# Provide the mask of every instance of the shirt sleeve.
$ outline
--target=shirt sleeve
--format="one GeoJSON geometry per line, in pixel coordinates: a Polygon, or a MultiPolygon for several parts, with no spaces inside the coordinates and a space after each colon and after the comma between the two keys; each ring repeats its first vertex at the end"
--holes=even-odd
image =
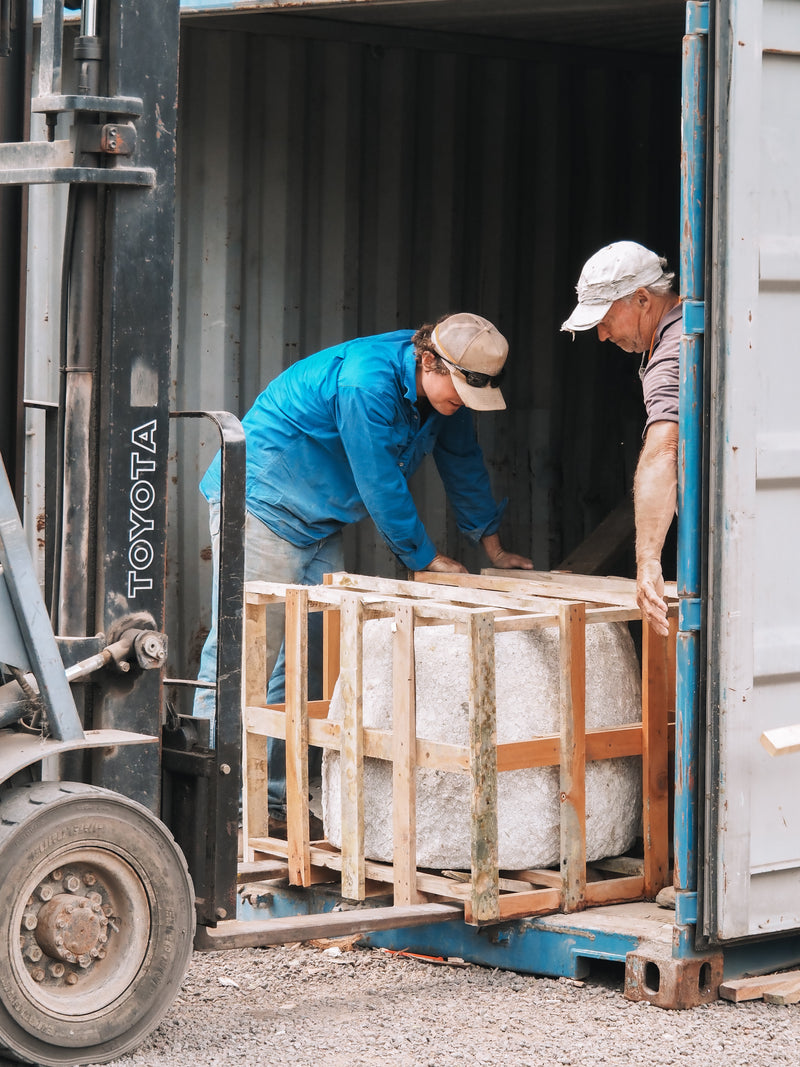
{"type": "Polygon", "coordinates": [[[643,393],[647,416],[644,434],[652,423],[660,421],[679,422],[679,391],[680,385],[679,354],[682,325],[680,320],[665,330],[662,340],[656,349],[642,379],[643,393]]]}
{"type": "Polygon", "coordinates": [[[424,569],[436,556],[436,549],[420,519],[405,477],[399,465],[402,448],[402,439],[396,428],[403,413],[398,411],[397,399],[354,386],[340,386],[336,399],[336,416],[339,433],[360,496],[375,525],[391,549],[408,568],[415,570],[424,569]]]}
{"type": "Polygon", "coordinates": [[[433,455],[459,528],[472,543],[477,543],[481,537],[497,531],[507,504],[507,499],[497,503],[492,495],[489,476],[475,433],[472,413],[465,407],[452,415],[444,417],[433,455]]]}

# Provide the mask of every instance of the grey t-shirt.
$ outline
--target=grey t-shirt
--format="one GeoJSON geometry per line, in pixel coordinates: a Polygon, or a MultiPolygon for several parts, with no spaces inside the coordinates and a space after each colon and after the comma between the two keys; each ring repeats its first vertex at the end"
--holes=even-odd
{"type": "Polygon", "coordinates": [[[682,306],[678,304],[665,314],[659,323],[651,355],[640,371],[647,417],[643,437],[651,424],[658,421],[679,421],[679,353],[682,330],[682,306]]]}

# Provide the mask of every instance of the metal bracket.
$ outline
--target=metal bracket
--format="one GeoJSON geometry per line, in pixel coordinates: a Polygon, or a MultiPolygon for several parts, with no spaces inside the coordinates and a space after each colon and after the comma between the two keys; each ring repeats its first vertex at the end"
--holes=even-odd
{"type": "Polygon", "coordinates": [[[698,0],[698,2],[690,2],[686,3],[686,16],[685,31],[687,35],[709,35],[709,3],[705,0],[698,0]]]}
{"type": "Polygon", "coordinates": [[[701,630],[701,602],[700,598],[691,598],[683,597],[679,600],[678,611],[678,627],[680,632],[692,632],[701,630]]]}
{"type": "Polygon", "coordinates": [[[687,300],[682,301],[682,316],[683,334],[690,336],[704,334],[705,330],[705,301],[687,300]]]}

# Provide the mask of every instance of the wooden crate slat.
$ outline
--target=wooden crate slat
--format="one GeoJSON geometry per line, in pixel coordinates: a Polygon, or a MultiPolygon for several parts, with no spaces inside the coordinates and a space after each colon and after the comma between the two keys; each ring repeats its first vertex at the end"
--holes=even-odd
{"type": "MultiPolygon", "coordinates": [[[[242,784],[242,822],[243,860],[252,860],[252,850],[247,847],[250,836],[265,836],[267,832],[267,737],[249,736],[244,728],[242,740],[243,779],[242,784]]],[[[266,670],[267,660],[266,627],[266,612],[262,606],[246,604],[244,615],[245,638],[243,654],[244,664],[244,696],[246,705],[265,701],[267,684],[266,670]]]]}
{"type": "Polygon", "coordinates": [[[308,695],[307,690],[308,666],[308,590],[304,587],[288,590],[285,617],[286,770],[287,800],[287,831],[290,880],[292,884],[306,886],[310,884],[309,829],[308,806],[309,787],[308,774],[308,695]]]}
{"type": "Polygon", "coordinates": [[[394,617],[393,641],[392,797],[393,855],[394,881],[394,904],[399,905],[413,904],[419,900],[416,886],[416,680],[414,634],[414,608],[412,604],[396,606],[394,617]]]}
{"type": "Polygon", "coordinates": [[[669,796],[668,695],[668,639],[656,634],[649,625],[643,625],[642,641],[643,789],[643,831],[645,846],[645,895],[652,900],[667,883],[669,867],[669,796]]]}
{"type": "Polygon", "coordinates": [[[349,900],[363,900],[365,887],[363,762],[364,758],[363,716],[363,604],[356,599],[345,599],[341,606],[341,652],[340,683],[344,714],[341,732],[340,766],[341,778],[342,874],[342,893],[349,900]]]}
{"type": "Polygon", "coordinates": [[[469,684],[469,733],[472,786],[470,806],[472,891],[469,922],[481,923],[499,919],[497,791],[497,752],[495,691],[495,657],[493,619],[490,613],[473,616],[470,621],[469,644],[470,675],[469,684]]]}
{"type": "Polygon", "coordinates": [[[583,907],[586,887],[585,796],[585,608],[582,603],[564,604],[560,608],[559,658],[560,674],[561,743],[560,748],[560,830],[563,908],[566,913],[583,907]]]}

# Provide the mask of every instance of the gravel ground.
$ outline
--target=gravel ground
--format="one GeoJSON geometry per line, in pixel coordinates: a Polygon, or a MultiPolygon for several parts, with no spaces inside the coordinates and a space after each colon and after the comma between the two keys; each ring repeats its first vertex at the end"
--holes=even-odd
{"type": "Polygon", "coordinates": [[[542,1064],[671,1067],[676,1064],[686,1067],[773,1067],[800,1064],[800,1008],[752,1002],[737,1005],[724,1001],[686,1011],[667,1011],[623,998],[621,965],[609,965],[583,982],[538,978],[474,966],[437,965],[341,941],[194,955],[180,993],[161,1026],[132,1054],[114,1061],[112,1067],[208,1067],[225,1064],[310,1067],[336,1067],[387,1064],[397,1067],[456,1067],[486,1064],[507,1067],[538,1067],[542,1064]]]}

